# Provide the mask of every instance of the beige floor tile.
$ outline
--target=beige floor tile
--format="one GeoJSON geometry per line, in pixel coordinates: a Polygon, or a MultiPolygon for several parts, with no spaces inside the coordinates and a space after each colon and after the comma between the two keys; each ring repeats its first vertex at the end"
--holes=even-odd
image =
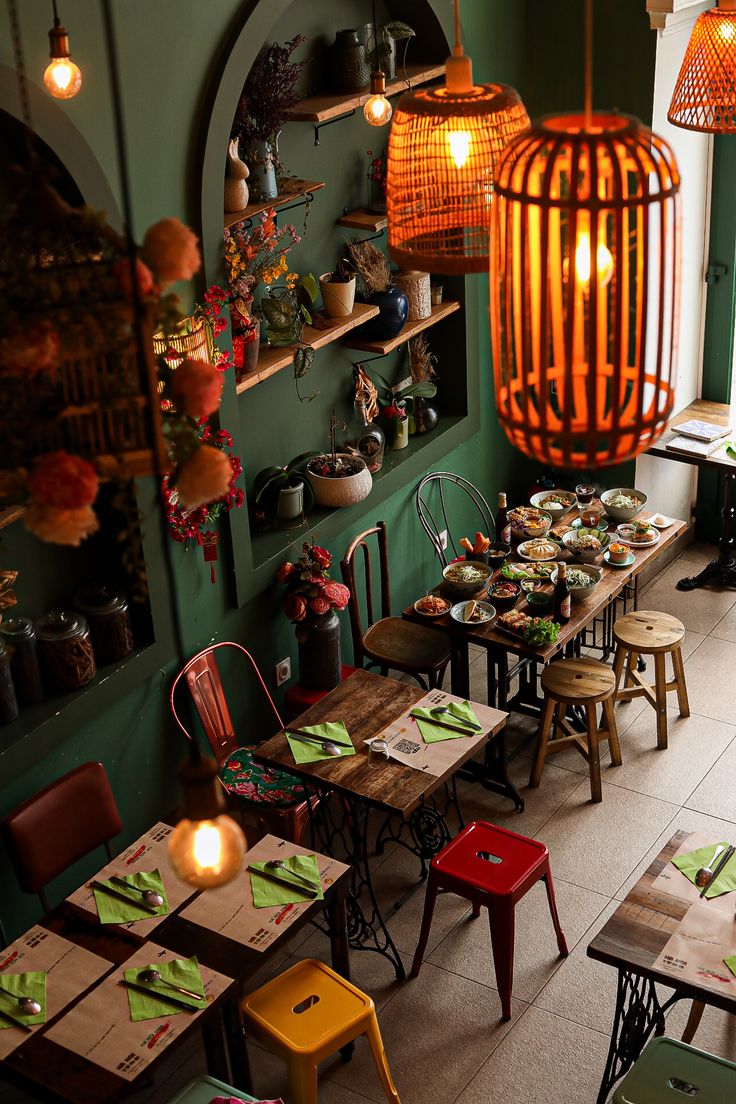
{"type": "MultiPolygon", "coordinates": [[[[611,785],[618,786],[682,805],[705,778],[712,767],[736,736],[736,727],[694,714],[689,717],[681,717],[676,709],[668,709],[668,749],[659,751],[656,745],[656,716],[653,709],[647,707],[621,734],[623,764],[606,772],[605,778],[611,785]]],[[[731,803],[736,813],[736,794],[731,803]]]]}
{"type": "Polygon", "coordinates": [[[704,634],[709,633],[732,607],[736,601],[736,591],[726,591],[715,588],[705,587],[693,592],[684,592],[676,589],[675,584],[679,579],[688,574],[689,562],[683,566],[677,560],[646,594],[645,599],[639,602],[640,608],[669,613],[679,618],[687,629],[704,634]]]}
{"type": "Polygon", "coordinates": [[[718,550],[716,545],[696,540],[686,547],[679,559],[699,562],[704,566],[718,554],[718,550]]]}
{"type": "MultiPolygon", "coordinates": [[[[259,1097],[270,1099],[282,1098],[290,1104],[292,1099],[288,1089],[288,1083],[285,1062],[256,1044],[250,1043],[248,1049],[253,1085],[253,1093],[259,1097]]],[[[328,1060],[320,1066],[318,1088],[319,1104],[364,1104],[371,1099],[363,1094],[358,1080],[354,1087],[347,1088],[328,1079],[327,1072],[335,1062],[341,1062],[340,1058],[328,1060]]],[[[356,1048],[367,1049],[365,1040],[359,1040],[356,1044],[356,1048]]],[[[351,1062],[344,1065],[349,1072],[353,1066],[351,1062]]]]}
{"type": "MultiPolygon", "coordinates": [[[[685,802],[687,808],[696,810],[724,820],[736,822],[736,789],[734,782],[736,767],[736,742],[732,742],[707,774],[703,780],[685,802]]],[[[707,722],[713,725],[718,722],[711,721],[707,722]]]]}
{"type": "MultiPolygon", "coordinates": [[[[608,1036],[533,1007],[527,1010],[519,1021],[457,1098],[454,1104],[490,1104],[591,1104],[596,1099],[609,1044],[608,1036]]],[[[443,1098],[434,1096],[438,1103],[443,1098]]]]}
{"type": "Polygon", "coordinates": [[[603,781],[603,802],[596,804],[590,803],[589,782],[585,779],[536,835],[546,843],[550,850],[553,873],[556,878],[586,887],[602,894],[612,895],[614,891],[659,836],[678,810],[676,805],[629,791],[603,781]]]}
{"type": "MultiPolygon", "coordinates": [[[[692,1041],[692,1045],[733,1062],[736,1058],[736,1015],[730,1014],[713,1007],[707,1006],[695,1036],[692,1041]]],[[[666,1018],[666,1035],[679,1039],[685,1027],[691,1004],[688,1000],[676,1002],[666,1018]]]]}
{"type": "Polygon", "coordinates": [[[720,639],[736,642],[736,605],[735,603],[718,624],[711,630],[710,635],[720,639]]]}
{"type": "Polygon", "coordinates": [[[578,942],[569,957],[553,975],[534,999],[533,1007],[539,1008],[605,1034],[610,1033],[615,1005],[617,973],[612,967],[587,957],[587,947],[618,906],[617,900],[608,903],[578,942]]]}
{"type": "Polygon", "coordinates": [[[623,900],[673,835],[678,831],[696,832],[709,834],[715,842],[733,837],[736,844],[736,830],[733,823],[715,818],[693,810],[683,808],[678,810],[668,825],[615,891],[613,896],[618,900],[623,900]]]}
{"type": "Polygon", "coordinates": [[[509,799],[486,790],[478,783],[460,783],[458,789],[466,823],[476,819],[485,820],[528,836],[533,836],[561,805],[579,783],[578,776],[567,770],[562,770],[553,762],[547,764],[541,786],[536,789],[528,789],[528,782],[531,759],[526,755],[512,759],[508,769],[509,777],[520,793],[525,803],[525,810],[519,814],[509,799]]]}
{"type": "MultiPolygon", "coordinates": [[[[485,986],[426,964],[418,978],[406,983],[379,1013],[379,1023],[390,1067],[402,1104],[445,1104],[454,1100],[461,1087],[469,1081],[511,1028],[511,1024],[500,1023],[495,1015],[494,994],[485,986]]],[[[386,1103],[367,1045],[357,1049],[350,1064],[336,1062],[328,1067],[325,1076],[346,1087],[355,1089],[381,1104],[386,1103]]],[[[518,1024],[526,1006],[519,1000],[512,1025],[518,1024]]]]}
{"type": "MultiPolygon", "coordinates": [[[[567,965],[567,960],[560,957],[543,884],[539,881],[516,906],[515,917],[516,930],[514,963],[513,1000],[531,1002],[553,973],[567,965]]],[[[490,938],[487,912],[482,909],[481,916],[474,920],[466,918],[456,925],[429,956],[428,960],[446,970],[497,988],[490,938]]],[[[555,886],[558,911],[569,949],[573,948],[608,902],[608,898],[588,890],[556,880],[555,886]]],[[[500,1015],[500,998],[495,998],[494,1013],[500,1015]]]]}
{"type": "Polygon", "coordinates": [[[736,643],[708,637],[685,662],[685,672],[691,712],[732,724],[736,713],[736,688],[734,684],[734,673],[736,669],[736,643]]]}

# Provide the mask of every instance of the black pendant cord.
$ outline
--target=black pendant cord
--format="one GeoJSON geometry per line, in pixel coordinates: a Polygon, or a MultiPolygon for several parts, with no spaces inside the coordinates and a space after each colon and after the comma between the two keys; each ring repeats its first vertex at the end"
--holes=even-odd
{"type": "Polygon", "coordinates": [[[33,167],[37,160],[29,96],[28,91],[23,48],[17,9],[16,0],[7,0],[7,5],[11,30],[13,51],[17,79],[22,121],[24,128],[24,135],[29,165],[33,167]]]}
{"type": "Polygon", "coordinates": [[[374,49],[374,67],[373,65],[374,72],[379,70],[378,53],[377,25],[376,20],[376,0],[372,0],[372,17],[373,27],[374,49]]]}
{"type": "MultiPolygon", "coordinates": [[[[138,351],[143,363],[147,356],[143,343],[142,306],[136,271],[136,249],[132,234],[132,206],[127,151],[125,141],[120,75],[111,7],[111,0],[101,0],[112,96],[115,135],[123,210],[124,228],[130,266],[138,351]]],[[[171,552],[171,541],[168,531],[167,522],[159,503],[159,514],[161,525],[165,562],[170,584],[170,605],[179,660],[183,663],[187,657],[180,611],[177,601],[173,558],[171,552]]],[[[151,424],[153,436],[158,432],[158,423],[151,409],[151,424]]],[[[159,480],[163,473],[157,472],[159,480]]]]}
{"type": "Polygon", "coordinates": [[[56,27],[60,26],[61,22],[58,14],[57,5],[57,0],[52,0],[53,15],[54,17],[54,23],[56,27]]]}

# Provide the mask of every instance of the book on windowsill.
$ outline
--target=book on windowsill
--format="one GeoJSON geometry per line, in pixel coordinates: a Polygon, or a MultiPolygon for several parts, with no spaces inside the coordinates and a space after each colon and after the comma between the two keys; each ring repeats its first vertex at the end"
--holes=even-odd
{"type": "Polygon", "coordinates": [[[676,427],[677,433],[686,437],[705,442],[712,442],[726,436],[730,433],[730,427],[695,419],[692,419],[676,427]]]}
{"type": "Polygon", "coordinates": [[[677,436],[670,441],[665,446],[666,450],[694,456],[704,458],[709,456],[720,448],[723,442],[719,440],[706,442],[683,436],[677,436]]]}

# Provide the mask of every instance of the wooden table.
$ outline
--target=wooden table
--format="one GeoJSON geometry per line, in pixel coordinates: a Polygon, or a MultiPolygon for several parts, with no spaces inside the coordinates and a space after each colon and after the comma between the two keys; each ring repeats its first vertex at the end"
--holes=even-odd
{"type": "Polygon", "coordinates": [[[360,669],[293,722],[299,728],[342,719],[348,730],[357,755],[305,764],[296,764],[283,731],[261,746],[254,754],[255,760],[288,771],[322,793],[334,791],[340,801],[321,801],[311,820],[322,850],[332,854],[340,846],[349,855],[354,873],[347,905],[351,948],[376,950],[391,961],[400,980],[405,976],[403,963],[386,926],[373,887],[368,854],[369,810],[376,809],[388,815],[378,838],[377,849],[389,838],[407,847],[420,858],[422,877],[426,876],[426,862],[451,839],[441,811],[427,801],[447,782],[452,783],[455,772],[504,726],[507,713],[488,709],[492,722],[471,750],[455,755],[451,766],[440,776],[430,775],[398,762],[369,760],[366,742],[377,735],[425,696],[425,691],[360,669]],[[411,845],[401,838],[400,827],[407,823],[412,839],[411,845]],[[368,912],[359,901],[364,892],[368,899],[368,912]],[[390,827],[398,822],[398,832],[390,827]]]}
{"type": "MultiPolygon", "coordinates": [[[[80,993],[0,1063],[0,1077],[43,1102],[67,1101],[73,1104],[111,1104],[137,1091],[163,1059],[201,1027],[204,1035],[210,1073],[246,1092],[251,1087],[240,1008],[241,986],[281,945],[281,937],[261,952],[180,916],[201,895],[195,892],[146,939],[121,925],[101,925],[92,914],[66,901],[41,920],[38,927],[53,932],[107,961],[109,968],[98,980],[80,979],[80,993]],[[200,964],[225,975],[229,983],[198,1016],[192,1018],[183,1033],[167,1046],[132,1079],[121,1077],[47,1038],[47,1033],[148,941],[182,956],[196,955],[200,964]]],[[[346,869],[325,890],[325,901],[311,902],[286,930],[290,933],[327,910],[333,967],[344,976],[349,977],[348,943],[345,922],[345,900],[348,884],[346,869]]]]}
{"type": "Polygon", "coordinates": [[[713,560],[696,576],[683,578],[676,583],[680,590],[690,590],[712,581],[720,582],[724,586],[736,586],[736,460],[730,456],[722,445],[707,457],[692,456],[667,450],[666,444],[678,435],[678,426],[694,418],[731,428],[736,438],[736,411],[730,405],[698,399],[676,414],[657,443],[647,451],[652,455],[716,471],[724,477],[724,489],[721,513],[722,523],[718,557],[713,560]]]}
{"type": "Polygon", "coordinates": [[[677,1001],[685,999],[698,1000],[736,1014],[736,1000],[704,986],[684,982],[653,966],[668,941],[676,923],[682,920],[690,906],[688,902],[670,894],[653,890],[652,884],[690,834],[679,830],[668,842],[587,948],[587,956],[615,967],[619,972],[611,1042],[597,1103],[604,1104],[612,1087],[628,1070],[638,1057],[652,1033],[662,1034],[664,1029],[664,1013],[677,1001]],[[655,988],[659,984],[675,991],[662,1003],[655,988]]]}

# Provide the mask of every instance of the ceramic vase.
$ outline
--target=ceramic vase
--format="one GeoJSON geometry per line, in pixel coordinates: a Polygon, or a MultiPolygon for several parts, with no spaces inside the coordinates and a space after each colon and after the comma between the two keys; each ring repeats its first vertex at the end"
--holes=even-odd
{"type": "Polygon", "coordinates": [[[240,212],[247,207],[249,198],[249,189],[246,181],[250,174],[248,167],[240,158],[238,154],[238,138],[232,138],[228,146],[228,150],[224,191],[224,213],[240,212]]]}
{"type": "Polygon", "coordinates": [[[385,291],[374,293],[366,298],[368,303],[379,307],[379,314],[365,323],[355,331],[356,335],[360,335],[361,340],[380,341],[391,339],[399,333],[408,318],[408,301],[404,292],[397,288],[390,288],[385,291]]]}
{"type": "Polygon", "coordinates": [[[250,191],[252,199],[260,202],[277,198],[278,193],[273,151],[271,144],[267,139],[263,138],[252,141],[247,155],[250,168],[250,191]]]}
{"type": "Polygon", "coordinates": [[[280,488],[277,510],[277,520],[287,522],[301,518],[304,511],[304,483],[300,482],[295,485],[280,488]]]}
{"type": "Polygon", "coordinates": [[[333,609],[327,614],[319,616],[308,616],[296,626],[296,637],[298,645],[299,683],[308,689],[328,691],[336,687],[341,682],[341,650],[339,618],[333,609]]]}
{"type": "Polygon", "coordinates": [[[332,81],[335,91],[348,93],[365,91],[369,87],[371,70],[366,45],[360,42],[357,30],[352,29],[338,31],[332,53],[332,81]]]}
{"type": "Polygon", "coordinates": [[[319,277],[320,289],[325,310],[329,317],[346,317],[352,314],[354,303],[356,287],[356,279],[354,275],[348,282],[333,281],[329,279],[331,273],[325,273],[319,277]]]}
{"type": "MultiPolygon", "coordinates": [[[[353,505],[365,499],[372,489],[372,476],[363,460],[362,466],[358,472],[340,477],[333,477],[318,475],[307,468],[307,476],[313,491],[315,501],[317,505],[333,508],[353,505]]],[[[337,453],[339,457],[355,460],[357,458],[346,453],[337,453]]]]}
{"type": "Polygon", "coordinates": [[[414,399],[414,409],[413,414],[415,426],[415,432],[418,434],[425,434],[435,428],[439,420],[439,416],[436,408],[430,404],[428,400],[422,397],[418,397],[414,399]]]}

